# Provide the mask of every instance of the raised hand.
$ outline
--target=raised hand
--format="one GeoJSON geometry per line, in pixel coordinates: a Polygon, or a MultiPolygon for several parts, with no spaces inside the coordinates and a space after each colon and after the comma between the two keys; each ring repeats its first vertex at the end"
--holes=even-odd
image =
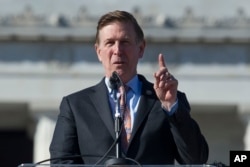
{"type": "Polygon", "coordinates": [[[170,107],[176,102],[177,96],[177,92],[178,82],[169,72],[165,64],[164,58],[162,54],[159,54],[158,59],[159,69],[158,71],[154,73],[155,80],[154,87],[156,93],[163,106],[169,111],[170,107]]]}

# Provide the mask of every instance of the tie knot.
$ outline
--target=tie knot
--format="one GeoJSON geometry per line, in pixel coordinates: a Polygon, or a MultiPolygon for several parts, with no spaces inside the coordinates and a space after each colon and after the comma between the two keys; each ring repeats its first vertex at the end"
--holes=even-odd
{"type": "Polygon", "coordinates": [[[122,95],[128,93],[128,92],[130,89],[130,87],[126,85],[122,86],[119,88],[119,91],[122,95]]]}

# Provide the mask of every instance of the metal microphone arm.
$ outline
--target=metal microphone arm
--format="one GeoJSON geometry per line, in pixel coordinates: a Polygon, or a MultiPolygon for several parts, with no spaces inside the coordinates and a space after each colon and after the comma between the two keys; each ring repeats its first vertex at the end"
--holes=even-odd
{"type": "Polygon", "coordinates": [[[121,97],[117,98],[117,94],[118,90],[121,86],[124,88],[124,85],[122,81],[116,71],[115,70],[112,74],[112,75],[110,78],[109,85],[113,92],[113,95],[115,103],[115,128],[116,138],[118,142],[116,144],[116,158],[114,159],[110,159],[105,162],[106,165],[118,165],[129,164],[129,163],[126,159],[122,158],[121,157],[122,153],[120,147],[121,147],[121,143],[120,134],[122,128],[121,127],[122,123],[121,110],[125,108],[120,106],[120,99],[122,98],[126,99],[126,94],[125,92],[124,95],[125,97],[121,97]]]}
{"type": "Polygon", "coordinates": [[[121,107],[119,102],[121,97],[118,98],[117,96],[118,89],[121,85],[122,82],[119,76],[115,70],[112,74],[112,76],[110,78],[109,85],[112,90],[113,94],[113,96],[115,104],[115,128],[116,138],[118,141],[116,145],[116,158],[120,158],[121,157],[120,142],[119,136],[121,128],[121,110],[120,112],[121,108],[119,107],[121,107]]]}

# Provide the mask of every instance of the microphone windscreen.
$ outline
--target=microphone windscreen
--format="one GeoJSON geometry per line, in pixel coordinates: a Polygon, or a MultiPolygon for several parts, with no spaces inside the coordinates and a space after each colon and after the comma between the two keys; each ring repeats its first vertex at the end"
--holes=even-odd
{"type": "Polygon", "coordinates": [[[118,75],[115,70],[112,74],[112,75],[109,80],[109,87],[112,89],[117,89],[118,87],[119,81],[120,83],[118,75]]]}

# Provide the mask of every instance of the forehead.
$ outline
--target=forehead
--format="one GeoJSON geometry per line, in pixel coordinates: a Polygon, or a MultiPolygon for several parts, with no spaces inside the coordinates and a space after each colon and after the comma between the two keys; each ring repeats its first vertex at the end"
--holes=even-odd
{"type": "Polygon", "coordinates": [[[133,26],[132,23],[128,22],[113,22],[106,25],[99,30],[99,37],[102,38],[107,38],[119,36],[130,38],[128,37],[134,37],[135,35],[135,31],[133,26]]]}

